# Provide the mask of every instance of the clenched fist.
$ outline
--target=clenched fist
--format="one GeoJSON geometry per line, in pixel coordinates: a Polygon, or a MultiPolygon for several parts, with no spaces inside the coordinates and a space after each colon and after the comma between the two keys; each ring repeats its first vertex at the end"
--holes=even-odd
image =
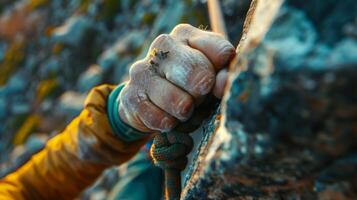
{"type": "Polygon", "coordinates": [[[121,119],[127,124],[143,132],[162,131],[168,131],[174,128],[180,122],[187,121],[194,111],[194,108],[202,102],[207,94],[211,92],[219,98],[222,94],[227,72],[222,68],[235,55],[235,50],[232,44],[226,40],[220,35],[212,32],[204,31],[187,24],[180,24],[174,28],[170,34],[164,34],[157,37],[151,45],[148,55],[142,60],[138,61],[131,66],[130,71],[130,79],[121,92],[119,99],[119,107],[118,111],[121,119]]]}

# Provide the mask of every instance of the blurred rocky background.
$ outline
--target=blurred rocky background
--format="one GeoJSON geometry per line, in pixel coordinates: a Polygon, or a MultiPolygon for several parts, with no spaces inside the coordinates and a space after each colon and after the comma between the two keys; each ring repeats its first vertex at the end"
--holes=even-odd
{"type": "MultiPolygon", "coordinates": [[[[276,199],[314,199],[334,195],[332,199],[356,199],[356,175],[357,161],[356,147],[357,107],[356,73],[357,57],[357,3],[353,0],[312,0],[308,1],[286,0],[263,42],[247,56],[249,70],[233,80],[229,90],[230,98],[226,100],[225,123],[226,135],[215,134],[215,116],[202,128],[203,140],[186,177],[185,199],[269,198],[276,199]],[[211,162],[204,162],[208,151],[211,162]],[[212,140],[221,141],[212,147],[212,140]]],[[[42,148],[46,141],[58,133],[80,112],[85,96],[92,87],[104,83],[116,84],[125,80],[130,63],[144,56],[152,40],[161,33],[168,33],[177,23],[189,23],[193,25],[206,27],[209,23],[205,0],[0,0],[0,177],[14,170],[42,148]]],[[[250,0],[221,0],[230,40],[236,45],[241,37],[243,24],[250,0]]],[[[107,170],[95,185],[82,194],[81,199],[104,199],[121,175],[120,170],[114,168],[107,170]]]]}

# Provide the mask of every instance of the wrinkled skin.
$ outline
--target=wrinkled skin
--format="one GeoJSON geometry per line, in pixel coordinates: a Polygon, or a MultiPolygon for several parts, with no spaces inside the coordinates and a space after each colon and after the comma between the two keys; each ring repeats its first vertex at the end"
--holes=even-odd
{"type": "Polygon", "coordinates": [[[124,122],[140,131],[147,132],[168,131],[172,129],[179,123],[188,120],[194,111],[195,106],[199,105],[204,99],[207,94],[211,92],[219,98],[221,98],[227,75],[227,71],[223,68],[235,54],[235,50],[232,44],[225,39],[221,35],[199,29],[187,24],[180,24],[174,28],[170,34],[164,34],[159,36],[154,40],[146,57],[142,60],[138,61],[131,66],[130,71],[130,79],[121,92],[118,111],[121,118],[124,122]],[[157,51],[168,52],[167,57],[162,60],[152,55],[155,50],[157,51]]]}

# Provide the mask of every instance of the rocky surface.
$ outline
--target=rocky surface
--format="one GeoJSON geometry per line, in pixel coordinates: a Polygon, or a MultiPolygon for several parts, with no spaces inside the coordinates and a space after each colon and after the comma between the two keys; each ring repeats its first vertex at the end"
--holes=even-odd
{"type": "Polygon", "coordinates": [[[352,11],[357,5],[351,1],[311,1],[302,3],[292,0],[286,0],[279,6],[271,26],[261,21],[275,15],[273,4],[279,5],[281,1],[271,1],[269,5],[259,0],[254,2],[258,8],[253,12],[249,30],[241,39],[239,62],[231,68],[231,83],[227,89],[222,111],[223,120],[220,125],[208,124],[200,150],[196,157],[196,165],[191,166],[191,173],[188,173],[182,199],[355,199],[357,195],[356,189],[357,173],[357,156],[356,103],[357,93],[354,82],[357,77],[356,46],[356,38],[344,32],[345,27],[353,23],[357,15],[352,11]],[[264,38],[257,37],[265,25],[268,30],[264,38]],[[218,126],[218,131],[212,131],[218,126]]]}

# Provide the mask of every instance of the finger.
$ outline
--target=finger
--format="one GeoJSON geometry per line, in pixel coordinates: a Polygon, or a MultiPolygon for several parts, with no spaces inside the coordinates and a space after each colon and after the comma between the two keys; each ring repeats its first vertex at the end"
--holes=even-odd
{"type": "Polygon", "coordinates": [[[219,71],[216,77],[215,85],[213,90],[213,94],[218,98],[221,99],[224,93],[224,90],[226,83],[228,75],[228,73],[227,69],[221,69],[223,70],[219,71]]]}
{"type": "Polygon", "coordinates": [[[214,85],[215,79],[215,72],[213,67],[209,60],[200,52],[187,46],[179,45],[176,49],[176,53],[172,58],[172,59],[162,66],[163,73],[165,74],[166,79],[182,88],[193,96],[196,100],[209,93],[212,89],[214,85]]]}
{"type": "Polygon", "coordinates": [[[176,124],[176,119],[170,115],[159,108],[150,101],[147,96],[139,91],[132,85],[129,87],[132,89],[127,89],[130,82],[121,92],[120,96],[121,101],[119,107],[119,114],[121,118],[125,123],[129,124],[138,130],[145,132],[156,131],[168,131],[172,129],[176,124]]]}
{"type": "MultiPolygon", "coordinates": [[[[174,84],[186,91],[194,97],[197,102],[203,96],[209,93],[214,85],[215,79],[215,71],[213,66],[207,57],[201,52],[188,46],[178,42],[169,35],[160,35],[152,44],[150,48],[151,50],[156,49],[164,52],[168,52],[166,59],[154,59],[154,63],[152,67],[156,67],[158,69],[158,73],[174,84]]],[[[148,63],[153,61],[151,53],[146,57],[148,63]]]]}
{"type": "Polygon", "coordinates": [[[120,118],[124,123],[129,125],[134,128],[142,132],[152,132],[152,130],[146,127],[141,121],[138,117],[137,115],[130,114],[128,113],[132,113],[127,107],[122,105],[122,103],[120,103],[119,108],[119,112],[120,118]]]}
{"type": "Polygon", "coordinates": [[[186,121],[191,115],[193,111],[194,107],[194,101],[192,97],[187,93],[170,82],[164,79],[159,76],[154,76],[151,80],[147,90],[148,97],[154,104],[166,112],[170,114],[175,117],[181,121],[186,121]]]}
{"type": "Polygon", "coordinates": [[[138,112],[137,114],[140,120],[145,126],[151,130],[155,131],[166,132],[170,131],[176,124],[176,119],[170,115],[159,108],[151,102],[148,100],[144,100],[139,104],[138,108],[138,112]]]}
{"type": "Polygon", "coordinates": [[[194,27],[188,24],[181,24],[176,26],[170,34],[172,37],[200,51],[207,56],[207,57],[212,63],[215,67],[216,71],[222,68],[235,54],[235,50],[234,46],[221,35],[216,33],[211,32],[202,30],[194,27]]]}

